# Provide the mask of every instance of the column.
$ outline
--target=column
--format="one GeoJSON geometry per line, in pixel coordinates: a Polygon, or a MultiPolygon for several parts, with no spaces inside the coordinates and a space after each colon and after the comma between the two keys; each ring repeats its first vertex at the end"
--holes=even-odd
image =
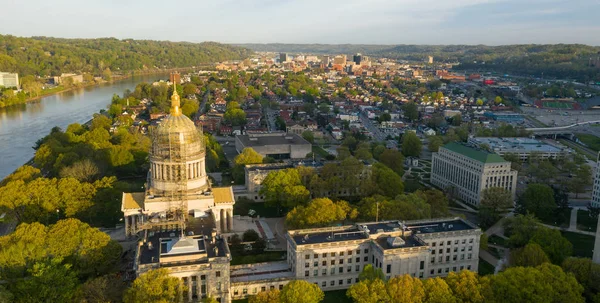
{"type": "Polygon", "coordinates": [[[135,234],[137,231],[137,222],[136,215],[132,216],[131,215],[132,221],[132,234],[135,234]]]}
{"type": "Polygon", "coordinates": [[[233,222],[232,209],[228,209],[227,211],[227,215],[228,231],[231,232],[233,231],[233,222]]]}
{"type": "Polygon", "coordinates": [[[124,217],[125,225],[125,236],[127,237],[131,235],[130,231],[129,230],[129,217],[127,216],[124,217]]]}
{"type": "Polygon", "coordinates": [[[220,220],[221,232],[225,232],[225,227],[226,229],[225,222],[226,218],[225,214],[225,210],[223,209],[221,209],[220,212],[220,220]]]}

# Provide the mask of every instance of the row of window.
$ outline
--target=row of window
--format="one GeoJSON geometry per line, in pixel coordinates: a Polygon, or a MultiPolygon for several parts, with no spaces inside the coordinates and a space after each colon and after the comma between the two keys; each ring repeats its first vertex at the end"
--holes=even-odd
{"type": "MultiPolygon", "coordinates": [[[[312,265],[315,267],[319,266],[319,261],[314,260],[312,265]]],[[[342,265],[344,264],[344,259],[338,259],[337,264],[342,265]]],[[[327,266],[328,265],[326,260],[324,260],[320,262],[322,267],[323,266],[327,266]]],[[[353,262],[353,258],[348,258],[346,262],[350,264],[353,262]]],[[[336,261],[336,260],[330,260],[330,265],[336,265],[336,261]]],[[[305,268],[309,268],[310,266],[310,262],[305,262],[305,268]]],[[[356,257],[354,262],[359,263],[360,261],[360,257],[356,257]]],[[[368,256],[365,256],[363,259],[364,262],[368,262],[368,256]]]]}
{"type": "MultiPolygon", "coordinates": [[[[432,255],[434,255],[436,254],[436,249],[432,249],[431,252],[432,255]]],[[[438,252],[438,254],[443,254],[443,249],[439,249],[438,252]]],[[[447,248],[446,251],[446,253],[450,253],[451,252],[451,248],[447,248]]],[[[458,247],[454,247],[453,252],[458,252],[458,247]]],[[[473,247],[474,246],[469,246],[468,249],[468,251],[472,251],[473,247]]],[[[463,246],[460,251],[463,252],[465,251],[465,247],[463,246]]]]}
{"type": "MultiPolygon", "coordinates": [[[[321,269],[321,276],[326,276],[329,271],[330,275],[336,275],[336,268],[334,267],[329,269],[321,269]]],[[[344,273],[344,267],[337,267],[337,271],[340,275],[344,273]]],[[[355,271],[353,272],[360,272],[361,270],[361,266],[359,265],[355,265],[355,271]]],[[[319,269],[314,269],[313,272],[313,276],[319,276],[319,269]]],[[[352,272],[352,266],[348,266],[347,265],[346,270],[347,274],[352,272]]],[[[305,270],[305,277],[309,277],[310,276],[310,272],[309,270],[305,270]]]]}
{"type": "MultiPolygon", "coordinates": [[[[443,269],[444,273],[449,273],[450,269],[449,267],[445,267],[447,268],[443,269]]],[[[430,275],[435,275],[436,273],[435,269],[431,269],[430,271],[430,275]]],[[[442,268],[438,268],[437,270],[437,274],[442,274],[442,268]]],[[[455,265],[453,268],[452,266],[452,271],[455,272],[457,271],[457,267],[455,265]]],[[[459,268],[460,270],[458,271],[461,271],[465,269],[465,266],[460,266],[459,268]]],[[[471,270],[471,265],[466,266],[467,270],[471,270]]]]}
{"type": "MultiPolygon", "coordinates": [[[[430,243],[427,244],[433,247],[437,247],[436,246],[438,242],[432,242],[430,243]]],[[[452,241],[451,240],[447,240],[449,241],[446,241],[446,245],[452,245],[452,241]]],[[[457,239],[455,240],[454,241],[454,245],[458,245],[459,244],[459,240],[457,239]]],[[[471,238],[469,239],[469,243],[473,243],[475,239],[471,238]]],[[[439,244],[439,246],[443,246],[444,245],[444,241],[440,241],[439,244]]],[[[462,239],[461,244],[466,244],[466,239],[462,239]]]]}
{"type": "MultiPolygon", "coordinates": [[[[443,263],[443,256],[439,256],[438,259],[438,263],[443,263]]],[[[470,253],[467,254],[467,259],[470,260],[472,259],[472,254],[470,253]]],[[[457,261],[458,255],[453,255],[452,258],[453,261],[457,261]]],[[[432,256],[431,258],[431,262],[432,264],[435,263],[435,257],[432,256]]],[[[450,262],[450,256],[446,256],[445,261],[446,262],[450,262]]],[[[465,254],[461,254],[460,260],[464,260],[465,258],[465,254]]]]}
{"type": "MultiPolygon", "coordinates": [[[[242,295],[248,295],[248,288],[243,288],[242,291],[242,295]]],[[[254,295],[258,293],[258,287],[254,287],[251,294],[254,295]]],[[[239,295],[239,289],[235,288],[237,289],[234,289],[234,297],[240,296],[239,295]]],[[[270,291],[275,290],[276,286],[274,285],[270,285],[269,288],[270,291]]],[[[282,290],[284,286],[283,284],[280,284],[277,286],[279,290],[282,290]]],[[[263,292],[267,291],[266,290],[266,286],[262,286],[260,291],[263,292]]]]}
{"type": "MultiPolygon", "coordinates": [[[[331,257],[337,257],[335,256],[343,257],[346,253],[346,255],[351,256],[353,253],[352,249],[347,251],[335,252],[318,254],[316,253],[313,254],[313,258],[316,259],[320,257],[324,258],[331,257]]],[[[305,254],[305,258],[306,260],[310,259],[311,255],[312,254],[305,254]]],[[[368,254],[369,253],[369,249],[365,249],[363,250],[364,254],[368,254]]],[[[361,253],[361,249],[357,249],[356,252],[357,255],[361,253]]]]}

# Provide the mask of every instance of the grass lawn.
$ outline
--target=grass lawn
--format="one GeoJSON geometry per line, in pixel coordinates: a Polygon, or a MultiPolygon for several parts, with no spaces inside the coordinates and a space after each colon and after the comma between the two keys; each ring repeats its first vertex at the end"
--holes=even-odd
{"type": "Polygon", "coordinates": [[[328,291],[324,292],[325,296],[323,301],[320,302],[324,303],[352,303],[352,300],[346,296],[346,290],[337,290],[335,291],[328,291]]]}
{"type": "Polygon", "coordinates": [[[256,215],[263,217],[269,218],[276,217],[281,217],[285,214],[282,209],[282,214],[278,214],[277,207],[268,207],[265,202],[257,202],[239,201],[234,204],[234,214],[238,214],[243,216],[248,215],[249,210],[252,209],[256,211],[256,215]]]}
{"type": "Polygon", "coordinates": [[[579,140],[591,149],[596,151],[600,151],[600,138],[596,136],[589,134],[577,133],[576,136],[579,140]]]}
{"type": "Polygon", "coordinates": [[[597,228],[598,220],[598,218],[593,218],[589,216],[589,211],[583,210],[578,210],[577,215],[577,229],[582,230],[595,232],[597,228]]]}
{"type": "Polygon", "coordinates": [[[274,252],[264,252],[259,255],[248,255],[244,256],[238,255],[232,255],[231,265],[249,264],[267,262],[278,261],[286,260],[285,259],[286,252],[281,252],[278,251],[274,252]]]}
{"type": "Polygon", "coordinates": [[[488,242],[490,244],[492,244],[506,247],[507,246],[506,241],[507,243],[507,240],[497,235],[493,235],[489,237],[488,242]]]}
{"type": "Polygon", "coordinates": [[[571,210],[569,209],[565,209],[561,212],[556,214],[552,217],[551,218],[539,219],[543,222],[542,223],[555,226],[561,227],[568,228],[570,224],[570,218],[571,210]]]}
{"type": "Polygon", "coordinates": [[[411,193],[423,188],[425,187],[416,180],[412,179],[406,179],[404,183],[404,191],[408,193],[411,193]]]}
{"type": "Polygon", "coordinates": [[[579,234],[571,232],[561,231],[562,235],[570,241],[573,245],[573,256],[579,257],[592,258],[592,249],[593,251],[595,237],[587,235],[579,234]]]}
{"type": "Polygon", "coordinates": [[[480,258],[479,261],[478,271],[480,276],[482,276],[494,274],[495,270],[495,266],[480,258]]]}

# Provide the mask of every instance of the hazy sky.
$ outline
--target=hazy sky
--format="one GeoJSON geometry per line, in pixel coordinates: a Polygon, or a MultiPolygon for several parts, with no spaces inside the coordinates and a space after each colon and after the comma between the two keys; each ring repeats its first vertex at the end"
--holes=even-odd
{"type": "Polygon", "coordinates": [[[107,37],[199,42],[208,40],[228,43],[333,43],[394,44],[483,44],[544,43],[579,43],[600,45],[600,0],[229,0],[182,0],[178,1],[128,0],[1,0],[0,33],[25,36],[84,37],[88,38],[107,37]]]}

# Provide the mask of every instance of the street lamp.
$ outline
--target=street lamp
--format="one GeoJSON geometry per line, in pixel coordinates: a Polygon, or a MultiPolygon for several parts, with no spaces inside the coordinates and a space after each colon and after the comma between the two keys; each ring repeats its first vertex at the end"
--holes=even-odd
{"type": "Polygon", "coordinates": [[[59,209],[56,209],[57,217],[57,222],[59,219],[59,209]]]}

